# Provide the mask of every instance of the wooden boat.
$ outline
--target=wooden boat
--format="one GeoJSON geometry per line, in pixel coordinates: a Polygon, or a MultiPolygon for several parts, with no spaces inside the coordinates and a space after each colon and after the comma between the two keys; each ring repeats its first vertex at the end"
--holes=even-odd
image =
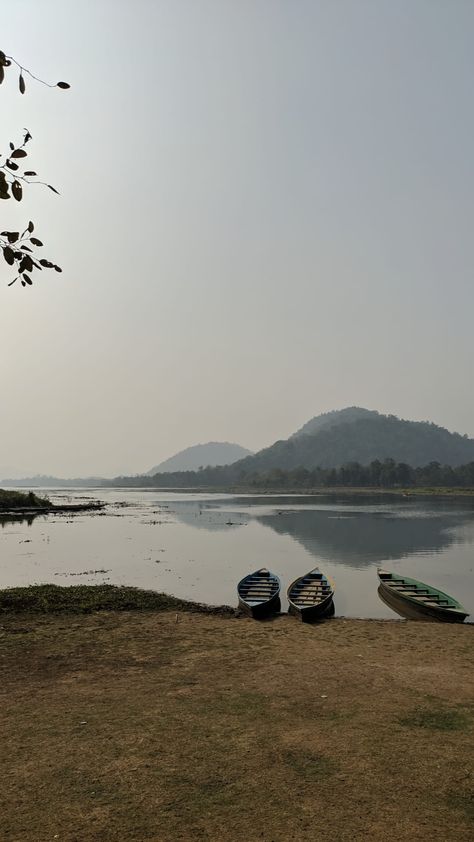
{"type": "Polygon", "coordinates": [[[297,616],[304,622],[310,622],[324,617],[334,613],[333,599],[334,591],[334,586],[332,582],[326,575],[316,568],[293,582],[289,587],[287,593],[289,605],[289,612],[297,616]]]}
{"type": "Polygon", "coordinates": [[[261,568],[253,573],[248,575],[241,580],[237,586],[239,602],[239,607],[243,612],[256,619],[260,619],[274,613],[278,613],[281,607],[280,598],[280,581],[277,575],[265,568],[261,568]]]}
{"type": "Polygon", "coordinates": [[[377,573],[380,581],[379,594],[391,607],[403,616],[415,619],[429,619],[447,622],[463,622],[468,613],[462,605],[452,597],[438,589],[406,576],[378,569],[377,573]]]}

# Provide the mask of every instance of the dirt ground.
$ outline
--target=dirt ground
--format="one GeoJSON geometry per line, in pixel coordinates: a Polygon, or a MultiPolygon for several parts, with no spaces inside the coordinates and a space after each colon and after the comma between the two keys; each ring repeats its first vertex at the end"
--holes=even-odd
{"type": "Polygon", "coordinates": [[[335,620],[316,626],[303,625],[285,615],[270,622],[179,613],[126,613],[109,612],[83,616],[5,616],[0,619],[0,839],[4,842],[119,842],[169,842],[179,840],[221,840],[225,842],[309,842],[320,838],[328,842],[355,840],[470,842],[474,837],[473,761],[474,753],[474,627],[425,623],[335,620]]]}

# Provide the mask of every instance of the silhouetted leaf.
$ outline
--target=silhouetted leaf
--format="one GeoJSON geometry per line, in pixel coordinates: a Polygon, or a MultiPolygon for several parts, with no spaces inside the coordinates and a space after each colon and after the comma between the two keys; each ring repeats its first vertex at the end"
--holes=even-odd
{"type": "Polygon", "coordinates": [[[15,180],[12,185],[11,189],[14,197],[17,201],[21,201],[22,197],[22,187],[20,183],[16,180],[15,180]]]}
{"type": "Polygon", "coordinates": [[[34,231],[34,223],[31,221],[29,221],[27,228],[28,232],[31,233],[34,231]]]}
{"type": "Polygon", "coordinates": [[[20,246],[20,250],[21,249],[25,251],[32,252],[32,249],[28,246],[25,244],[24,244],[20,246]]]}
{"type": "Polygon", "coordinates": [[[23,94],[25,93],[25,81],[23,76],[20,72],[19,81],[19,89],[22,95],[23,94]]]}
{"type": "Polygon", "coordinates": [[[23,278],[27,284],[32,285],[32,281],[28,275],[24,273],[23,274],[23,278]]]}
{"type": "Polygon", "coordinates": [[[33,265],[31,257],[27,254],[24,254],[20,262],[19,267],[19,272],[22,273],[25,271],[33,271],[33,265]]]}
{"type": "Polygon", "coordinates": [[[6,232],[6,235],[9,243],[14,243],[18,240],[19,236],[19,232],[6,232]]]}
{"type": "Polygon", "coordinates": [[[6,161],[6,166],[10,169],[14,171],[18,170],[19,169],[18,164],[17,164],[9,159],[9,160],[6,161]]]}
{"type": "Polygon", "coordinates": [[[15,149],[12,153],[10,157],[13,158],[22,158],[27,156],[27,153],[22,149],[15,149]]]}
{"type": "Polygon", "coordinates": [[[9,286],[13,285],[16,281],[17,279],[18,281],[18,276],[16,276],[12,281],[8,283],[8,287],[9,286]]]}
{"type": "Polygon", "coordinates": [[[40,265],[46,268],[53,268],[53,264],[54,265],[51,261],[44,259],[40,259],[39,261],[40,265]]]}
{"type": "Polygon", "coordinates": [[[69,84],[65,82],[59,82],[57,83],[57,87],[58,87],[65,90],[70,88],[70,84],[69,84]]]}
{"type": "Polygon", "coordinates": [[[13,250],[8,246],[5,246],[3,250],[3,252],[4,258],[8,265],[13,265],[15,261],[15,254],[13,250]]]}
{"type": "Polygon", "coordinates": [[[43,242],[37,238],[31,237],[30,240],[32,244],[38,247],[39,247],[43,246],[43,242]]]}
{"type": "Polygon", "coordinates": [[[0,63],[0,83],[1,85],[4,80],[4,67],[3,63],[0,63]]]}
{"type": "Polygon", "coordinates": [[[57,194],[60,195],[58,190],[51,185],[47,185],[49,188],[50,189],[57,194]]]}
{"type": "Polygon", "coordinates": [[[38,174],[34,171],[25,171],[24,174],[26,176],[35,176],[38,174]]]}
{"type": "Polygon", "coordinates": [[[59,265],[54,265],[54,267],[55,271],[61,273],[62,271],[61,267],[57,266],[59,265]]]}

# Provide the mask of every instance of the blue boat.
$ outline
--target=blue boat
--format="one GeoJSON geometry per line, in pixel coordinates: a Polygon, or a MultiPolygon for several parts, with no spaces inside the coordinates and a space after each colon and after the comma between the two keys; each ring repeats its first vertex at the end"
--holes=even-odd
{"type": "Polygon", "coordinates": [[[239,608],[246,614],[256,619],[261,619],[273,613],[278,613],[281,607],[280,598],[280,581],[277,575],[265,568],[261,568],[253,573],[249,574],[240,581],[237,587],[238,592],[239,608]]]}

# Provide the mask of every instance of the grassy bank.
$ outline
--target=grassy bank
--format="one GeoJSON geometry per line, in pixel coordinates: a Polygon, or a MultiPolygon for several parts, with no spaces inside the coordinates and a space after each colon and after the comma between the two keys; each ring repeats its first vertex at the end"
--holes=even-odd
{"type": "Polygon", "coordinates": [[[335,620],[312,628],[286,616],[264,623],[184,612],[173,611],[103,612],[85,615],[4,614],[0,618],[0,706],[2,721],[2,749],[0,753],[2,842],[38,842],[41,838],[81,842],[221,840],[225,842],[310,842],[319,837],[331,842],[425,842],[435,836],[445,842],[471,841],[474,815],[470,770],[473,758],[474,696],[472,661],[473,627],[423,623],[397,623],[335,620]]]}
{"type": "Polygon", "coordinates": [[[35,509],[43,510],[51,507],[50,501],[46,498],[42,498],[32,492],[23,492],[12,490],[0,489],[0,511],[28,510],[35,509]]]}
{"type": "Polygon", "coordinates": [[[0,616],[11,613],[55,614],[59,613],[82,614],[100,611],[161,611],[168,610],[215,614],[235,615],[234,609],[227,606],[209,606],[183,600],[166,594],[129,587],[122,587],[110,585],[82,585],[65,587],[46,584],[0,590],[0,616]]]}

